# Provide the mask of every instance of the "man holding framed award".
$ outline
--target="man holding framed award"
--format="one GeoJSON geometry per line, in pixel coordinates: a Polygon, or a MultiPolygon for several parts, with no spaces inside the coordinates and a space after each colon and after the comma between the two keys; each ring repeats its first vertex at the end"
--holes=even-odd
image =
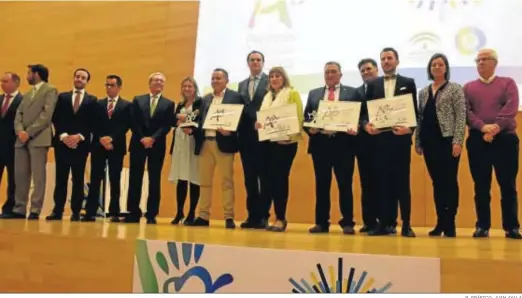
{"type": "Polygon", "coordinates": [[[415,237],[410,221],[411,205],[410,173],[412,134],[416,126],[418,111],[416,86],[413,79],[396,74],[396,69],[399,63],[399,57],[397,51],[392,48],[384,48],[380,53],[381,67],[385,75],[368,83],[367,90],[367,97],[368,119],[363,120],[364,128],[375,140],[375,146],[380,149],[373,152],[375,164],[373,168],[377,179],[377,193],[375,206],[379,206],[378,215],[379,225],[367,234],[371,235],[387,235],[396,233],[397,215],[397,205],[400,205],[402,224],[402,237],[415,237]]]}
{"type": "Polygon", "coordinates": [[[355,143],[358,127],[361,102],[356,89],[341,84],[342,71],[339,63],[331,61],[326,63],[324,70],[324,77],[326,85],[310,91],[304,113],[305,123],[305,130],[309,137],[308,153],[311,154],[314,168],[316,193],[315,225],[309,229],[309,233],[329,233],[330,217],[330,191],[332,179],[332,169],[336,177],[339,190],[339,202],[342,218],[339,222],[344,234],[355,234],[353,216],[353,200],[352,185],[355,157],[355,143]]]}
{"type": "Polygon", "coordinates": [[[217,166],[221,175],[221,184],[225,223],[226,228],[235,229],[234,216],[234,205],[235,199],[233,173],[234,154],[238,152],[237,128],[243,109],[242,99],[238,93],[227,88],[228,81],[228,71],[218,68],[213,71],[211,82],[213,92],[203,97],[200,108],[200,116],[198,126],[195,130],[195,154],[200,156],[199,163],[200,185],[199,215],[190,226],[209,226],[210,213],[213,189],[214,170],[217,166]]]}

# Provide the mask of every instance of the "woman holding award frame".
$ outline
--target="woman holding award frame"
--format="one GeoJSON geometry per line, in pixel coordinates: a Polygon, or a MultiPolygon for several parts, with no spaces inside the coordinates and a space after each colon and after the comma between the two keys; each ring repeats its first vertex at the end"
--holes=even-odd
{"type": "MultiPolygon", "coordinates": [[[[269,78],[268,91],[264,98],[260,108],[262,110],[284,106],[290,104],[295,104],[300,131],[297,134],[280,137],[263,142],[261,149],[263,157],[263,162],[261,180],[261,184],[266,183],[267,187],[269,202],[266,202],[266,208],[269,209],[273,201],[276,218],[275,222],[267,228],[268,231],[281,232],[285,231],[287,226],[286,213],[289,191],[289,178],[292,164],[297,152],[298,145],[298,141],[302,139],[303,108],[299,92],[291,87],[287,72],[281,67],[273,67],[269,72],[269,78]]],[[[262,124],[256,121],[256,129],[262,128],[262,124]]]]}
{"type": "Polygon", "coordinates": [[[466,121],[466,110],[463,89],[461,85],[449,81],[450,77],[449,64],[445,55],[438,53],[430,58],[427,69],[429,78],[433,82],[419,92],[419,124],[416,130],[416,150],[418,154],[423,154],[428,171],[433,183],[434,198],[437,216],[437,223],[434,229],[429,232],[429,236],[435,236],[456,237],[455,217],[457,213],[459,199],[458,170],[459,163],[465,131],[466,121]]]}
{"type": "Polygon", "coordinates": [[[195,147],[195,140],[192,132],[193,128],[192,123],[196,120],[201,100],[198,96],[198,85],[192,77],[188,77],[181,81],[181,90],[182,100],[175,110],[173,127],[174,127],[171,149],[172,158],[169,179],[177,184],[176,194],[177,206],[177,213],[171,224],[179,224],[184,218],[184,207],[188,190],[190,189],[190,206],[188,215],[184,221],[185,226],[189,224],[194,220],[196,208],[199,200],[200,187],[199,184],[199,167],[198,156],[194,155],[195,147]]]}

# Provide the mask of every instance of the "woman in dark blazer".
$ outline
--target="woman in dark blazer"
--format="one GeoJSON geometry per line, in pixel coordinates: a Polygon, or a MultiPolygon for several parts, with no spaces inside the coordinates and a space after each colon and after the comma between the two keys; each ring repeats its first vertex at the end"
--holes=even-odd
{"type": "Polygon", "coordinates": [[[433,183],[433,187],[437,218],[437,223],[434,229],[429,232],[429,236],[441,236],[456,237],[455,218],[457,213],[459,198],[458,169],[466,125],[466,112],[464,95],[462,86],[450,81],[450,66],[445,55],[438,53],[431,57],[427,66],[428,75],[432,83],[419,92],[419,124],[416,130],[416,150],[417,154],[423,154],[428,171],[433,183]]]}
{"type": "Polygon", "coordinates": [[[188,225],[194,220],[196,208],[199,200],[200,191],[199,180],[199,158],[195,153],[195,140],[190,126],[184,127],[180,126],[180,124],[187,122],[189,117],[193,117],[192,122],[196,122],[201,102],[201,98],[198,97],[198,87],[196,82],[192,77],[187,77],[181,83],[182,100],[175,110],[173,125],[174,129],[173,134],[173,138],[170,151],[172,158],[169,177],[169,181],[176,183],[176,187],[177,213],[171,224],[179,224],[184,218],[184,207],[188,191],[190,191],[190,206],[188,215],[184,221],[184,225],[188,225]]]}

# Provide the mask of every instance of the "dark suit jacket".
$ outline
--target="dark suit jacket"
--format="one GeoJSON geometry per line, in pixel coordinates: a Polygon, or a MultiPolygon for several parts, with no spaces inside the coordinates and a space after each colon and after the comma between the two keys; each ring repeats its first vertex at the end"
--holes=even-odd
{"type": "MultiPolygon", "coordinates": [[[[205,132],[203,129],[204,122],[209,108],[212,102],[213,98],[213,94],[207,94],[202,100],[200,109],[201,113],[201,117],[199,120],[199,126],[196,130],[195,138],[196,138],[195,150],[195,154],[198,156],[205,141],[205,132]]],[[[222,152],[227,153],[234,153],[238,152],[238,132],[231,132],[231,136],[226,136],[222,135],[218,132],[216,132],[216,140],[218,147],[222,152]]],[[[227,88],[225,92],[222,104],[243,104],[242,99],[238,92],[232,90],[227,88]]]]}
{"type": "Polygon", "coordinates": [[[83,150],[90,151],[91,145],[92,134],[96,128],[96,123],[97,119],[92,115],[96,115],[98,110],[97,98],[96,97],[85,92],[82,102],[76,114],[74,113],[73,106],[73,91],[59,93],[52,120],[55,129],[55,133],[53,137],[53,144],[55,150],[68,149],[68,148],[60,139],[60,134],[67,133],[68,135],[81,134],[85,139],[79,143],[76,150],[80,151],[83,150]]]}
{"type": "Polygon", "coordinates": [[[258,143],[258,134],[255,128],[255,123],[257,119],[257,113],[261,106],[264,97],[267,92],[268,80],[268,74],[263,73],[259,81],[255,92],[252,99],[250,97],[248,89],[250,78],[248,78],[240,82],[238,87],[238,91],[245,106],[243,112],[243,114],[238,127],[239,142],[244,143],[251,143],[253,142],[258,143]]]}
{"type": "MultiPolygon", "coordinates": [[[[198,124],[200,116],[199,114],[200,112],[201,101],[202,101],[201,97],[196,97],[193,103],[192,109],[193,113],[197,111],[196,118],[192,121],[198,124]]],[[[177,121],[178,123],[177,115],[182,111],[180,110],[184,107],[185,103],[183,100],[176,108],[175,111],[172,124],[172,127],[177,127],[177,121]]],[[[170,155],[171,153],[172,155],[175,142],[175,130],[173,130],[173,136],[170,148],[170,155]]]]}
{"type": "MultiPolygon", "coordinates": [[[[304,121],[307,122],[311,120],[310,115],[313,111],[317,111],[319,107],[319,103],[323,100],[325,93],[325,87],[321,87],[312,90],[309,92],[307,102],[304,113],[304,121]]],[[[339,94],[339,101],[353,101],[360,102],[362,99],[355,88],[347,86],[341,84],[339,94]]],[[[305,127],[304,129],[306,133],[310,136],[309,140],[308,149],[308,153],[311,153],[317,149],[320,144],[326,137],[326,136],[320,133],[313,135],[309,133],[309,128],[305,127]]],[[[355,137],[348,134],[342,133],[336,134],[336,138],[341,138],[345,141],[348,142],[355,137]]]]}
{"type": "MultiPolygon", "coordinates": [[[[411,78],[405,77],[397,74],[395,90],[394,96],[404,95],[411,93],[413,98],[416,118],[418,122],[418,114],[417,91],[415,81],[411,78]]],[[[384,80],[382,76],[368,83],[367,92],[367,100],[380,99],[385,97],[384,80]]],[[[367,123],[367,117],[365,123],[367,123]]]]}
{"type": "Polygon", "coordinates": [[[16,133],[14,127],[14,121],[16,114],[16,112],[24,96],[19,92],[14,98],[11,103],[4,117],[1,116],[1,108],[4,104],[5,94],[0,96],[0,154],[3,155],[11,155],[14,151],[14,145],[17,138],[16,133]]]}
{"type": "Polygon", "coordinates": [[[171,128],[172,118],[174,115],[174,103],[170,100],[162,96],[159,99],[154,113],[151,118],[150,111],[150,101],[151,99],[149,94],[143,94],[145,95],[136,96],[132,102],[132,127],[131,125],[132,134],[129,152],[135,149],[140,149],[144,148],[140,140],[145,137],[151,137],[156,140],[152,148],[158,150],[164,154],[166,146],[166,136],[171,128]]]}
{"type": "Polygon", "coordinates": [[[108,113],[108,98],[104,98],[97,101],[99,111],[97,121],[97,127],[93,135],[92,150],[105,150],[103,146],[101,145],[99,140],[101,137],[108,136],[112,137],[113,152],[118,154],[125,155],[127,152],[126,134],[131,127],[132,121],[132,106],[131,102],[119,96],[118,102],[117,100],[112,116],[109,120],[108,113]]]}

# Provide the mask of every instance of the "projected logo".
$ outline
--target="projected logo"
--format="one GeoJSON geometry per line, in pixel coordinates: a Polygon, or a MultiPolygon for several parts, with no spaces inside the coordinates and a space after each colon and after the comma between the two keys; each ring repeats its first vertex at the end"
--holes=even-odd
{"type": "Polygon", "coordinates": [[[482,3],[482,0],[409,0],[410,3],[414,5],[419,9],[427,9],[433,11],[437,9],[437,6],[443,7],[447,7],[455,9],[464,6],[478,5],[482,3]]]}
{"type": "MultiPolygon", "coordinates": [[[[161,251],[157,251],[154,256],[154,261],[149,256],[149,243],[145,240],[137,240],[135,256],[135,262],[137,263],[139,279],[144,293],[175,293],[184,292],[185,288],[189,288],[188,281],[199,281],[199,285],[203,285],[203,293],[214,293],[220,289],[232,283],[234,279],[232,275],[228,273],[220,275],[214,280],[212,275],[207,268],[199,264],[203,256],[204,250],[204,245],[200,244],[186,243],[181,243],[179,248],[177,243],[173,242],[166,243],[167,247],[167,256],[161,251]],[[168,277],[162,282],[160,282],[159,275],[168,277]]],[[[193,287],[194,283],[189,285],[193,287]]],[[[192,288],[191,291],[196,290],[192,288]]]]}
{"type": "Polygon", "coordinates": [[[258,17],[263,15],[267,15],[276,14],[279,21],[287,27],[292,29],[292,22],[289,14],[288,5],[286,0],[279,0],[273,1],[261,0],[257,0],[255,7],[249,22],[249,28],[254,28],[258,17]]]}
{"type": "Polygon", "coordinates": [[[420,32],[411,37],[409,41],[409,58],[414,60],[418,60],[419,63],[424,63],[426,59],[432,55],[439,50],[440,42],[439,36],[434,33],[430,32],[420,32]]]}
{"type": "Polygon", "coordinates": [[[388,282],[379,288],[374,287],[375,279],[368,276],[368,271],[363,271],[357,279],[356,274],[356,270],[353,266],[349,269],[347,277],[345,278],[343,266],[343,258],[338,258],[337,273],[334,267],[332,264],[328,267],[329,275],[328,280],[321,264],[317,264],[317,274],[311,271],[310,275],[311,279],[308,281],[302,278],[299,283],[292,278],[288,279],[294,288],[292,290],[293,293],[385,293],[391,288],[392,283],[388,282]]]}
{"type": "Polygon", "coordinates": [[[467,56],[475,54],[479,49],[485,46],[487,41],[485,33],[481,29],[474,27],[466,27],[459,30],[456,35],[455,38],[456,47],[461,54],[467,56]]]}

